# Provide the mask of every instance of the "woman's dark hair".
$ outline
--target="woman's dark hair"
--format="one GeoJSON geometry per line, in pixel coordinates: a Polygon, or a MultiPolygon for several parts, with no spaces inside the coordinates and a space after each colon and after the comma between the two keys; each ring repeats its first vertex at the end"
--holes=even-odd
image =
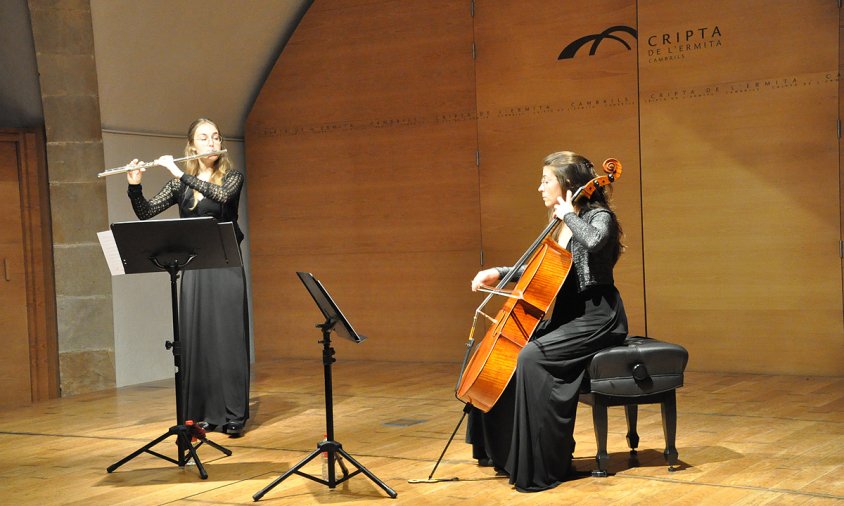
{"type": "MultiPolygon", "coordinates": [[[[543,160],[543,166],[551,168],[561,187],[563,195],[569,190],[574,194],[578,189],[597,176],[592,163],[586,158],[576,153],[569,151],[563,151],[550,154],[543,160]]],[[[614,263],[617,261],[625,247],[623,243],[623,231],[614,210],[611,197],[611,186],[604,186],[596,189],[588,200],[583,198],[578,201],[578,206],[583,210],[603,208],[612,212],[617,234],[616,240],[617,250],[614,256],[614,263]]]]}

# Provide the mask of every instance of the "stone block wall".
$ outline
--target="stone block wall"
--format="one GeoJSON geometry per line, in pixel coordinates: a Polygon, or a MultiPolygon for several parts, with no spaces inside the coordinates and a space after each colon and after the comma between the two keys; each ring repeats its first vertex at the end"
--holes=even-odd
{"type": "Polygon", "coordinates": [[[108,228],[108,218],[105,181],[95,177],[104,167],[103,149],[91,13],[89,0],[28,0],[44,110],[53,239],[61,390],[63,396],[109,388],[115,385],[113,314],[110,275],[95,234],[108,228]]]}

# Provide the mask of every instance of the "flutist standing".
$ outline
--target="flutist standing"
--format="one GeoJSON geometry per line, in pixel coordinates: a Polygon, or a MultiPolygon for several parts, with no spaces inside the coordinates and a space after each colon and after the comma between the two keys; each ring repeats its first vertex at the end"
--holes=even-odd
{"type": "MultiPolygon", "coordinates": [[[[185,419],[204,422],[209,430],[217,429],[234,437],[242,436],[249,413],[249,340],[245,277],[243,266],[230,268],[189,270],[182,271],[180,299],[180,333],[182,348],[183,397],[185,401],[185,419]]],[[[174,162],[172,156],[162,156],[154,162],[170,171],[174,177],[149,201],[143,196],[141,182],[143,169],[130,169],[143,164],[135,159],[127,166],[128,194],[135,213],[140,220],[148,219],[174,205],[178,205],[180,218],[212,217],[222,222],[233,222],[239,244],[244,236],[237,223],[239,198],[244,179],[243,174],[233,168],[225,152],[204,157],[190,158],[183,172],[174,162]]],[[[186,157],[221,151],[223,141],[215,122],[200,117],[189,128],[185,153],[186,157]]]]}

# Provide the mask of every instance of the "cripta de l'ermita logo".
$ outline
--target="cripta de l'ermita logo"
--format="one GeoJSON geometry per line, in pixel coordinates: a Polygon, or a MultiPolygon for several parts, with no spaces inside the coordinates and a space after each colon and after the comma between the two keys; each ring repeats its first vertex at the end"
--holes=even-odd
{"type": "Polygon", "coordinates": [[[607,38],[623,45],[627,50],[631,50],[631,45],[621,37],[615,34],[619,32],[629,34],[635,41],[637,38],[637,30],[631,27],[622,25],[616,25],[608,28],[601,33],[588,35],[577,39],[566,46],[558,56],[558,60],[572,59],[581,48],[591,42],[591,46],[589,50],[589,56],[595,55],[599,45],[607,38]]]}

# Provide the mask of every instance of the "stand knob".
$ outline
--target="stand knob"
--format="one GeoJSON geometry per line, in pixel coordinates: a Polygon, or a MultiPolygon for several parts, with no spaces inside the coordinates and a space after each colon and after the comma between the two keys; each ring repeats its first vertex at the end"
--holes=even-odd
{"type": "Polygon", "coordinates": [[[174,343],[170,341],[165,341],[165,349],[168,350],[169,350],[174,347],[174,343]]]}

